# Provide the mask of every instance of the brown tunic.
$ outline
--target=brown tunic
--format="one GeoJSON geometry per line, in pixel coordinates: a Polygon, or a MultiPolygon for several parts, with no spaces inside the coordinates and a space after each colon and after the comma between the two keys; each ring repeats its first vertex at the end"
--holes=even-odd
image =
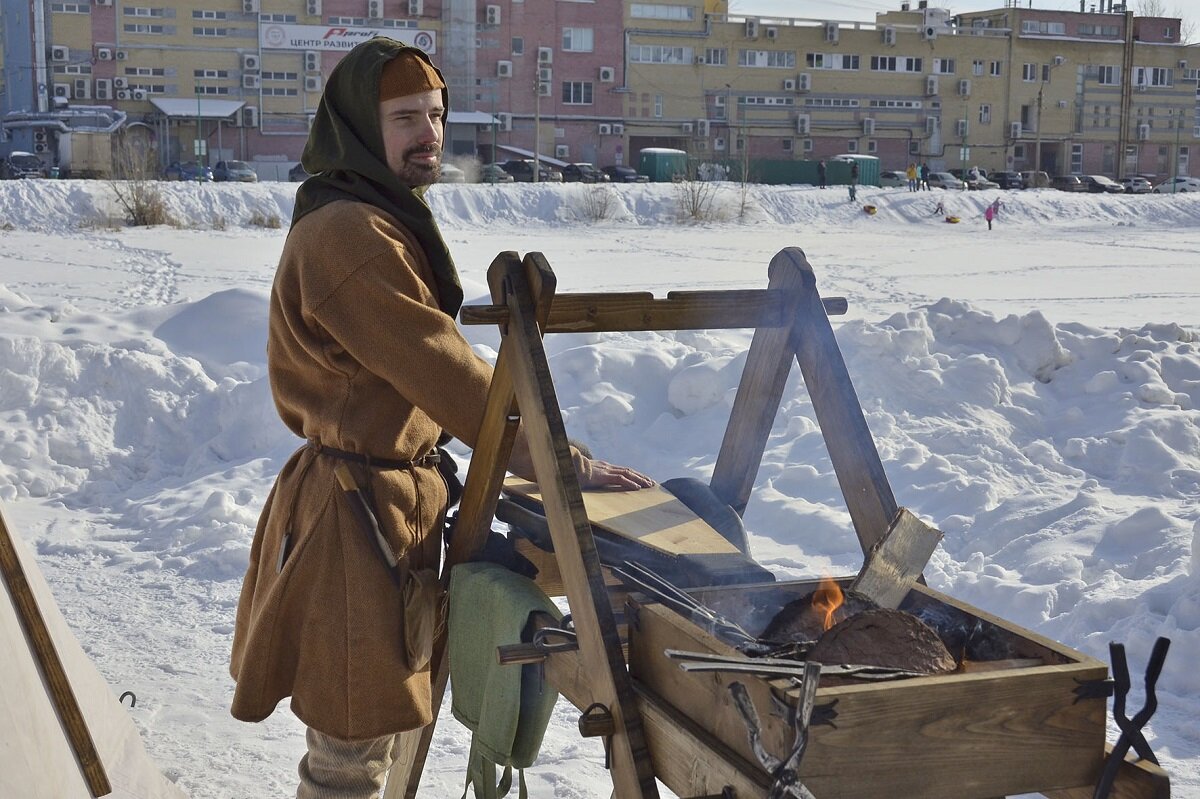
{"type": "MultiPolygon", "coordinates": [[[[338,200],[303,216],[288,235],[271,296],[268,335],[269,374],[276,405],[283,420],[296,434],[328,446],[384,458],[411,460],[431,451],[443,429],[470,446],[475,445],[492,369],[474,354],[451,318],[439,310],[428,265],[414,238],[391,218],[369,204],[338,200]]],[[[260,518],[237,613],[230,670],[237,683],[231,713],[240,720],[261,721],[289,694],[293,711],[305,724],[344,740],[375,737],[421,726],[431,721],[429,673],[409,673],[403,654],[400,593],[375,543],[359,528],[332,472],[336,460],[303,447],[283,467],[260,518]],[[280,572],[277,567],[285,532],[291,548],[280,572]]],[[[348,463],[361,488],[367,489],[393,552],[415,568],[436,567],[440,556],[440,519],[447,493],[436,469],[380,470],[348,463]]]]}

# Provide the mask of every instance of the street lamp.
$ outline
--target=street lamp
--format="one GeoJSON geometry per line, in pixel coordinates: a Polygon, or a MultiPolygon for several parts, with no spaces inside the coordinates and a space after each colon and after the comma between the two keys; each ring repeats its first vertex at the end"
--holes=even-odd
{"type": "Polygon", "coordinates": [[[1045,79],[1040,82],[1037,98],[1035,130],[1035,172],[1041,172],[1041,150],[1042,128],[1041,122],[1043,105],[1044,89],[1050,78],[1053,70],[1065,62],[1065,58],[1061,56],[1055,56],[1051,64],[1046,66],[1045,79]]]}
{"type": "Polygon", "coordinates": [[[197,113],[196,122],[197,124],[196,137],[194,144],[194,155],[198,166],[203,166],[201,159],[201,155],[206,155],[202,127],[202,115],[201,106],[202,88],[198,83],[195,87],[195,91],[197,102],[197,113]]]}

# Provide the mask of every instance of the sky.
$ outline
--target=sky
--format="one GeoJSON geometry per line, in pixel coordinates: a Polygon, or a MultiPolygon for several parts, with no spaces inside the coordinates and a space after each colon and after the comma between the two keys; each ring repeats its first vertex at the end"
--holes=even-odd
{"type": "MultiPolygon", "coordinates": [[[[559,292],[762,288],[770,258],[787,245],[804,249],[824,296],[847,296],[850,311],[832,322],[897,501],[946,534],[924,572],[934,589],[1105,661],[1110,640],[1126,644],[1134,682],[1130,711],[1142,707],[1142,671],[1157,636],[1173,639],[1146,737],[1174,779],[1174,796],[1200,797],[1200,440],[1200,195],[1100,196],[1051,192],[921,192],[863,187],[855,204],[839,188],[716,186],[711,215],[700,221],[682,218],[679,187],[663,183],[606,187],[435,185],[427,195],[462,274],[469,304],[485,301],[485,268],[500,250],[542,251],[559,278],[559,292]],[[990,232],[981,211],[998,198],[1004,204],[990,232]],[[949,225],[933,206],[939,199],[960,222],[949,225]]],[[[135,692],[136,706],[125,710],[159,770],[191,799],[234,799],[292,795],[304,729],[284,706],[261,725],[232,720],[227,666],[234,612],[257,516],[275,475],[299,442],[276,418],[267,385],[264,346],[268,295],[297,184],[161,184],[175,226],[124,228],[105,182],[4,181],[0,183],[0,505],[9,528],[29,546],[67,624],[114,693],[135,692]],[[275,230],[250,221],[275,216],[285,224],[275,230]]],[[[749,340],[747,330],[551,336],[546,343],[567,430],[605,458],[665,478],[710,475],[749,340]]],[[[798,370],[792,369],[745,515],[752,555],[781,580],[855,574],[862,558],[798,370]]],[[[575,709],[559,701],[537,763],[526,774],[532,799],[602,799],[610,794],[599,741],[578,738],[575,709]]],[[[459,797],[470,736],[443,710],[420,795],[459,797]]],[[[473,326],[465,331],[479,355],[494,359],[497,332],[473,326]]]]}
{"type": "MultiPolygon", "coordinates": [[[[876,14],[900,9],[901,0],[787,0],[730,0],[731,13],[751,13],[802,18],[856,20],[874,22],[876,14]]],[[[948,8],[954,14],[986,10],[1005,7],[1003,0],[966,0],[950,3],[939,3],[931,0],[930,6],[948,8]]],[[[1078,3],[1070,0],[1034,0],[1033,4],[1035,8],[1047,10],[1078,10],[1078,3]]],[[[913,0],[910,7],[917,8],[917,0],[913,0]]],[[[1027,8],[1029,0],[1023,0],[1022,6],[1027,8]]]]}

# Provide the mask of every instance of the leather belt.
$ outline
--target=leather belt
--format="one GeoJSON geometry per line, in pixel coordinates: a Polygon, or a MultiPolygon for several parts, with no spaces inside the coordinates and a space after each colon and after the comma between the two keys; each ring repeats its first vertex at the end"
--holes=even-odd
{"type": "Polygon", "coordinates": [[[309,440],[307,446],[317,452],[341,460],[364,465],[370,468],[389,470],[406,470],[410,469],[436,466],[441,460],[440,452],[434,450],[416,459],[410,460],[402,460],[390,458],[381,458],[331,447],[317,441],[309,440]]]}

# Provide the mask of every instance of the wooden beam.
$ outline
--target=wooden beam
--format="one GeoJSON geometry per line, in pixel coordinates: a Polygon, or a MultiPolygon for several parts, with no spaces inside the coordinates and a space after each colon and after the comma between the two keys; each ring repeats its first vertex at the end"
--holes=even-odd
{"type": "Polygon", "coordinates": [[[867,554],[862,569],[849,588],[868,597],[881,607],[892,609],[898,608],[920,576],[932,553],[943,536],[941,532],[923,522],[906,508],[900,508],[886,534],[867,554]]]}
{"type": "MultiPolygon", "coordinates": [[[[1109,799],[1170,799],[1170,783],[1168,773],[1157,765],[1145,760],[1133,761],[1126,757],[1122,762],[1116,779],[1109,795],[1109,799]]],[[[1050,799],[1093,799],[1095,785],[1086,785],[1080,787],[1047,791],[1043,794],[1050,799]]],[[[1112,746],[1106,744],[1105,760],[1112,756],[1112,746]]]]}
{"type": "Polygon", "coordinates": [[[71,747],[80,766],[83,777],[92,796],[99,797],[110,794],[112,789],[81,710],[25,573],[5,521],[0,514],[0,570],[22,626],[28,638],[32,654],[49,691],[51,700],[71,747]]]}

